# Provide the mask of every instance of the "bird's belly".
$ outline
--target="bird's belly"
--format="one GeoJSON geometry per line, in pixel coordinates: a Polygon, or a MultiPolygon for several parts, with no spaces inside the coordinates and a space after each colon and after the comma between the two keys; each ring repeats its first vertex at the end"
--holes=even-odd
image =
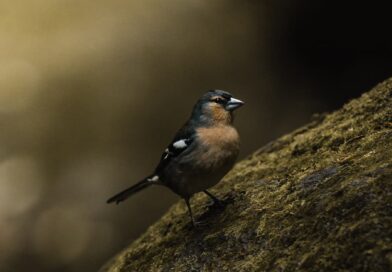
{"type": "Polygon", "coordinates": [[[197,154],[192,154],[189,158],[185,157],[181,158],[181,163],[176,164],[176,168],[170,171],[172,174],[168,180],[169,182],[169,187],[176,193],[184,197],[189,197],[196,193],[203,191],[217,184],[230,170],[233,166],[238,155],[238,150],[223,148],[218,146],[214,147],[210,147],[205,149],[200,149],[197,154]],[[196,156],[199,160],[193,160],[196,156]]]}
{"type": "Polygon", "coordinates": [[[216,171],[206,173],[202,170],[199,172],[194,172],[194,174],[186,177],[184,179],[180,184],[180,190],[181,194],[190,196],[196,193],[200,192],[209,188],[217,184],[229,171],[232,167],[232,165],[226,167],[222,167],[219,169],[213,169],[216,171]]]}

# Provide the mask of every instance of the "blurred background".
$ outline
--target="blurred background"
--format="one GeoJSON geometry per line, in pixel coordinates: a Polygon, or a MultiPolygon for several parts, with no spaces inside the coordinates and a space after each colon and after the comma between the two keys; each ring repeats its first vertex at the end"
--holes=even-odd
{"type": "Polygon", "coordinates": [[[111,257],[137,237],[179,198],[162,187],[148,189],[119,206],[105,205],[107,198],[142,178],[154,168],[163,150],[179,127],[187,118],[196,99],[207,90],[217,88],[230,91],[248,104],[237,112],[236,123],[242,137],[242,158],[273,139],[308,122],[313,114],[333,110],[392,75],[392,45],[389,8],[377,2],[326,1],[226,0],[168,0],[112,1],[64,0],[8,1],[0,0],[0,271],[95,271],[111,257]]]}

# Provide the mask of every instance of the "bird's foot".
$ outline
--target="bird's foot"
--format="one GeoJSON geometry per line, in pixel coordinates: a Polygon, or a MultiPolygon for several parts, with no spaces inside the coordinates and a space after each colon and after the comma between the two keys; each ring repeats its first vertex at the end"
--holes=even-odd
{"type": "Polygon", "coordinates": [[[226,205],[226,203],[224,201],[217,199],[215,200],[214,200],[208,203],[207,206],[209,207],[223,209],[226,205]]]}
{"type": "Polygon", "coordinates": [[[194,221],[190,222],[192,223],[193,228],[198,229],[200,229],[208,225],[209,224],[205,221],[194,221]]]}
{"type": "Polygon", "coordinates": [[[212,203],[208,204],[208,206],[213,207],[221,208],[221,209],[225,207],[225,203],[206,190],[204,190],[204,192],[212,201],[212,203]]]}

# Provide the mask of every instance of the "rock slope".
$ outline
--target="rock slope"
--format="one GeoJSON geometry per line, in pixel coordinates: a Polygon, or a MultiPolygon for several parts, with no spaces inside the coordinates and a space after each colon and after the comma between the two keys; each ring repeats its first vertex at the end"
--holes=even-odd
{"type": "Polygon", "coordinates": [[[392,79],[388,79],[361,97],[350,102],[341,109],[331,114],[315,116],[311,123],[266,145],[236,166],[223,181],[211,190],[228,204],[222,209],[208,205],[208,199],[203,195],[198,195],[191,200],[197,218],[207,221],[207,225],[200,229],[191,229],[185,204],[181,201],[176,204],[144,234],[105,265],[101,271],[121,272],[126,271],[392,271],[392,79]]]}

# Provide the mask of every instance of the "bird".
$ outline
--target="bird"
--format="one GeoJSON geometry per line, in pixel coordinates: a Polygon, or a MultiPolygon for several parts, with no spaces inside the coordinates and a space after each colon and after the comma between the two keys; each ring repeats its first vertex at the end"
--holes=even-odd
{"type": "Polygon", "coordinates": [[[114,203],[118,204],[138,192],[152,185],[163,185],[185,200],[188,210],[192,225],[196,228],[204,223],[195,220],[190,203],[191,198],[195,193],[203,192],[212,199],[214,204],[222,205],[221,201],[207,190],[218,183],[233,167],[240,151],[240,139],[239,134],[233,124],[234,118],[234,111],[244,105],[244,102],[233,97],[231,93],[221,90],[210,90],[200,97],[194,106],[190,116],[183,126],[178,130],[170,144],[166,148],[162,154],[158,164],[152,173],[137,183],[108,199],[106,203],[114,203]]]}

